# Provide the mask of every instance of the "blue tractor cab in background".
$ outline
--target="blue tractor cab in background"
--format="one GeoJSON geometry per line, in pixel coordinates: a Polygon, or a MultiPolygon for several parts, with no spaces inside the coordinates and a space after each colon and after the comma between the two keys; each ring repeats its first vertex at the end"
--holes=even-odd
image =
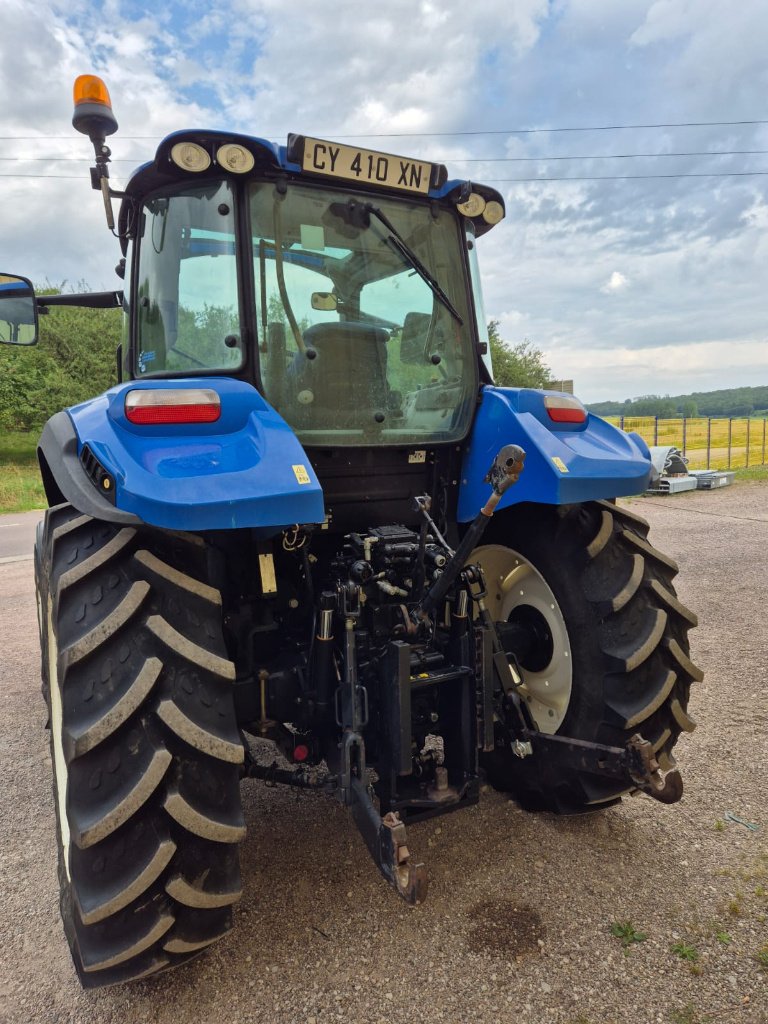
{"type": "Polygon", "coordinates": [[[477,241],[504,218],[503,197],[492,188],[449,178],[444,166],[293,134],[285,147],[239,133],[193,130],[171,134],[118,194],[109,187],[107,138],[117,127],[105,85],[91,75],[76,81],[74,126],[90,136],[97,157],[91,176],[122,246],[124,290],[86,295],[36,296],[28,280],[0,274],[0,339],[17,345],[35,341],[38,306],[123,306],[125,327],[118,357],[119,383],[102,395],[51,416],[39,442],[39,460],[49,506],[34,551],[45,696],[48,703],[57,808],[62,917],[80,980],[89,988],[147,976],[184,961],[228,931],[240,887],[237,848],[245,830],[238,785],[244,776],[325,790],[349,807],[381,874],[412,905],[425,899],[428,875],[406,846],[406,823],[477,803],[483,776],[531,810],[570,812],[610,805],[626,792],[641,791],[670,804],[683,790],[671,753],[680,732],[694,727],[686,710],[691,682],[701,677],[688,655],[687,631],[696,619],[677,599],[671,581],[677,566],[647,541],[647,524],[614,500],[644,490],[652,468],[646,444],[593,416],[570,394],[494,386],[477,258],[477,241]],[[252,737],[269,741],[282,760],[256,756],[252,737]]]}

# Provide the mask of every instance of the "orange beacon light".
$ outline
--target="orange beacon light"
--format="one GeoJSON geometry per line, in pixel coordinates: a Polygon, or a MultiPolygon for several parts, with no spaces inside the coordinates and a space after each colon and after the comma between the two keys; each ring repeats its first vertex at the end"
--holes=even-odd
{"type": "Polygon", "coordinates": [[[80,132],[89,136],[94,142],[114,133],[119,126],[112,111],[109,93],[102,79],[94,75],[79,75],[75,81],[73,91],[74,103],[75,107],[72,122],[73,126],[80,132]]]}

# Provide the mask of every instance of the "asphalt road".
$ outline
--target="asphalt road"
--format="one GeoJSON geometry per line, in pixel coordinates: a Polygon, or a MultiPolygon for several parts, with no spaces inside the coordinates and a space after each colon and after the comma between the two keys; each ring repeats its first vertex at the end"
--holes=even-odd
{"type": "Polygon", "coordinates": [[[0,564],[20,560],[31,559],[36,527],[43,515],[42,511],[31,511],[31,512],[0,515],[0,564]]]}
{"type": "MultiPolygon", "coordinates": [[[[410,910],[383,884],[346,812],[326,798],[246,782],[243,797],[248,832],[241,851],[244,897],[235,908],[235,931],[191,963],[155,980],[97,992],[83,992],[77,983],[60,923],[48,741],[39,689],[39,658],[31,560],[0,565],[0,1016],[2,1024],[506,1024],[765,1024],[768,1019],[768,800],[768,623],[765,612],[768,571],[768,483],[634,501],[630,507],[651,521],[653,542],[679,560],[678,594],[701,618],[691,648],[706,677],[693,690],[690,708],[700,727],[675,748],[687,791],[681,803],[668,808],[641,796],[596,814],[568,818],[526,814],[501,795],[486,790],[478,807],[409,827],[409,845],[430,871],[430,896],[423,906],[410,910]],[[757,832],[725,819],[726,810],[760,826],[757,832]],[[619,925],[639,940],[623,946],[611,929],[619,925]]],[[[34,516],[10,517],[10,549],[25,551],[34,516]]]]}

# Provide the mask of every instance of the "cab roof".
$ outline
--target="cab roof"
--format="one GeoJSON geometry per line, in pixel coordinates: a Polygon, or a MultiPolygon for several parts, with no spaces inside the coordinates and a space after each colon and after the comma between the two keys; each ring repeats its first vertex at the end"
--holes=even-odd
{"type": "MultiPolygon", "coordinates": [[[[132,172],[124,194],[134,200],[141,200],[145,195],[181,182],[225,175],[235,177],[287,175],[290,179],[311,182],[344,184],[351,189],[360,188],[355,182],[312,175],[303,170],[296,157],[298,145],[304,136],[289,136],[289,146],[279,145],[259,137],[219,130],[186,129],[172,133],[159,144],[153,160],[141,165],[132,172]],[[172,161],[171,152],[174,146],[183,142],[194,143],[207,151],[212,159],[211,169],[201,174],[183,170],[172,161]],[[246,175],[236,175],[215,164],[215,151],[224,144],[236,144],[248,150],[254,158],[254,168],[246,175]]],[[[479,193],[487,202],[494,201],[504,207],[503,198],[497,190],[481,184],[459,179],[449,179],[447,169],[442,164],[433,164],[429,191],[421,195],[368,183],[364,187],[366,191],[379,191],[383,194],[405,196],[415,199],[461,202],[471,193],[479,193]]],[[[487,232],[493,226],[479,217],[473,219],[477,236],[487,232]]],[[[120,218],[121,236],[127,224],[129,217],[125,203],[120,218]]]]}

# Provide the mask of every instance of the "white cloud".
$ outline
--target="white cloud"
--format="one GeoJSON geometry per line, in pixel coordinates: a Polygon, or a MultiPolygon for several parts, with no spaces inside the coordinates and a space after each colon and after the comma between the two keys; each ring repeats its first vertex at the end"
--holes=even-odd
{"type": "Polygon", "coordinates": [[[618,271],[613,271],[608,280],[599,290],[605,294],[615,294],[624,291],[629,285],[629,280],[625,275],[618,271]]]}
{"type": "Polygon", "coordinates": [[[736,350],[730,342],[715,340],[683,345],[661,345],[639,350],[619,346],[608,353],[605,349],[580,348],[572,353],[572,361],[563,368],[575,377],[575,390],[583,400],[589,402],[630,397],[646,394],[682,394],[694,391],[707,391],[765,381],[767,337],[742,341],[736,350]]]}

